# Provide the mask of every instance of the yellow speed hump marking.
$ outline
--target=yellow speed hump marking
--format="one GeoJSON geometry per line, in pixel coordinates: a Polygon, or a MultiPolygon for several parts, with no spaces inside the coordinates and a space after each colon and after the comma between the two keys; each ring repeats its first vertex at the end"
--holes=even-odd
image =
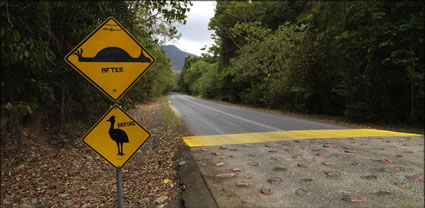
{"type": "Polygon", "coordinates": [[[65,56],[65,61],[97,88],[107,95],[111,100],[116,101],[120,99],[136,82],[149,67],[155,62],[155,58],[113,17],[109,17],[72,50],[65,56]]]}
{"type": "Polygon", "coordinates": [[[118,169],[124,166],[126,163],[150,137],[150,133],[139,124],[117,105],[114,105],[86,134],[82,139],[82,142],[88,146],[113,166],[118,169]]]}
{"type": "Polygon", "coordinates": [[[210,146],[233,144],[256,143],[276,141],[301,140],[306,139],[329,139],[334,138],[336,139],[341,138],[364,137],[379,137],[402,136],[422,136],[424,135],[397,132],[381,130],[371,129],[339,129],[337,130],[300,130],[282,131],[278,131],[255,133],[233,134],[217,135],[197,136],[183,137],[184,141],[189,147],[210,146]]]}

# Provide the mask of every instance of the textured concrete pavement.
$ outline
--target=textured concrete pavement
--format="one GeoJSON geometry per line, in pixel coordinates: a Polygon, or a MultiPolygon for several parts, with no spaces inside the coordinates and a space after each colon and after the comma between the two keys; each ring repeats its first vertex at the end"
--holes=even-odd
{"type": "Polygon", "coordinates": [[[219,207],[424,207],[424,182],[423,137],[402,137],[380,138],[317,139],[259,143],[251,144],[241,144],[192,148],[192,153],[219,207]]]}
{"type": "MultiPolygon", "coordinates": [[[[272,114],[205,101],[188,96],[174,94],[169,101],[180,113],[182,119],[196,137],[192,138],[197,141],[192,144],[187,142],[190,138],[185,138],[186,143],[193,146],[191,152],[214,202],[219,207],[419,207],[424,207],[424,137],[420,135],[401,134],[393,132],[369,131],[360,129],[356,131],[337,126],[272,114]],[[326,134],[311,129],[325,129],[326,134]],[[292,131],[294,130],[311,130],[309,131],[292,131]]],[[[206,205],[193,203],[189,207],[200,207],[206,205]]]]}

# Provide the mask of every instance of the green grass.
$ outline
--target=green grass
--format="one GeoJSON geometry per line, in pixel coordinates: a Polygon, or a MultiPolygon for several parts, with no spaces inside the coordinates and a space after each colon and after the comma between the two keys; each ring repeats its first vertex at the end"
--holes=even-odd
{"type": "Polygon", "coordinates": [[[163,121],[165,129],[166,128],[172,128],[181,125],[181,122],[177,115],[174,112],[170,107],[168,103],[169,97],[170,96],[165,96],[159,99],[161,99],[161,110],[163,111],[164,115],[164,121],[163,121]]]}

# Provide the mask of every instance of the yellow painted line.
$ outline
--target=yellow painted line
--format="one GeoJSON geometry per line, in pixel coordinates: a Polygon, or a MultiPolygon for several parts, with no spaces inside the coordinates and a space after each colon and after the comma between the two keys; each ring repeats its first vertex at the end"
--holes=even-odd
{"type": "Polygon", "coordinates": [[[258,143],[262,142],[279,141],[295,140],[310,139],[340,138],[361,137],[380,137],[403,136],[422,136],[424,135],[417,134],[405,133],[381,130],[371,129],[340,129],[336,130],[302,130],[282,131],[266,132],[254,133],[232,134],[218,135],[196,136],[184,137],[183,140],[189,147],[210,146],[230,144],[258,143]]]}

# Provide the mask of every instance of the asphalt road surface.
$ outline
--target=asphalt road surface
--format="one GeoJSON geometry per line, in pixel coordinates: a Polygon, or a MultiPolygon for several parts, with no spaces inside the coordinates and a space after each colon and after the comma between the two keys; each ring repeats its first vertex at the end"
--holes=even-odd
{"type": "Polygon", "coordinates": [[[243,108],[235,106],[216,103],[195,98],[191,96],[173,93],[170,99],[171,104],[180,111],[182,118],[193,134],[198,135],[236,134],[237,133],[263,132],[274,131],[297,130],[326,129],[345,129],[345,127],[333,125],[285,116],[243,108]]]}
{"type": "MultiPolygon", "coordinates": [[[[223,208],[232,207],[424,207],[424,136],[420,135],[370,129],[350,129],[333,125],[294,118],[211,102],[180,94],[173,94],[170,98],[170,104],[176,108],[186,126],[191,130],[193,136],[184,138],[185,143],[190,147],[191,153],[213,200],[216,206],[223,208]]],[[[200,207],[196,204],[192,207],[200,207]]]]}

